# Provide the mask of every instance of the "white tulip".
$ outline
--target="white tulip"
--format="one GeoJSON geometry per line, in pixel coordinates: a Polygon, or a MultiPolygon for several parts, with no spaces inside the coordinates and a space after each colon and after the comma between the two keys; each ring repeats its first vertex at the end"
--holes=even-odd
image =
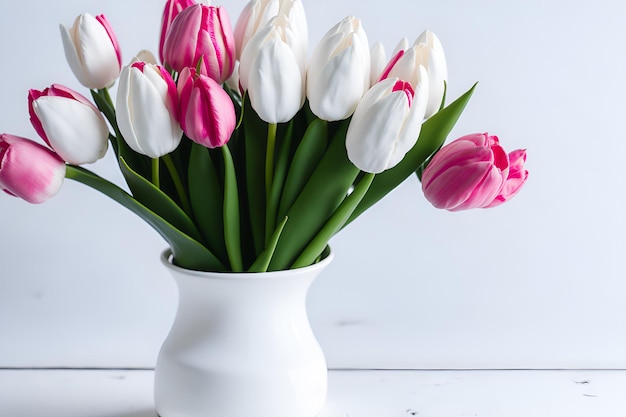
{"type": "Polygon", "coordinates": [[[346,146],[349,160],[357,167],[363,171],[371,173],[379,173],[398,164],[415,144],[419,135],[424,117],[428,96],[428,76],[424,67],[419,67],[420,80],[415,91],[408,82],[395,78],[388,78],[379,82],[366,93],[356,109],[349,126],[346,137],[346,146]]]}
{"type": "Polygon", "coordinates": [[[82,85],[91,89],[101,89],[111,86],[120,73],[121,67],[121,56],[120,47],[114,33],[105,17],[101,15],[94,17],[86,13],[77,17],[72,27],[68,28],[61,24],[60,29],[66,58],[74,74],[82,85]]]}
{"type": "Polygon", "coordinates": [[[58,84],[54,84],[42,91],[31,90],[29,94],[29,109],[31,116],[31,122],[39,134],[57,153],[64,160],[73,165],[80,165],[94,162],[103,157],[108,149],[108,143],[109,129],[100,111],[85,97],[73,90],[58,84]]]}
{"type": "Polygon", "coordinates": [[[298,49],[301,45],[301,36],[285,14],[279,14],[254,36],[250,40],[243,50],[240,62],[239,81],[244,91],[248,91],[252,106],[261,119],[269,123],[280,123],[289,121],[303,105],[305,98],[305,86],[306,76],[303,58],[304,52],[298,49]]]}
{"type": "Polygon", "coordinates": [[[308,67],[307,78],[307,95],[312,112],[321,119],[329,121],[334,121],[346,119],[352,114],[363,95],[370,87],[370,55],[368,39],[359,19],[349,16],[344,19],[328,31],[314,50],[308,67]]]}
{"type": "Polygon", "coordinates": [[[278,14],[279,4],[279,0],[250,0],[246,5],[240,14],[234,29],[234,33],[237,59],[241,59],[241,53],[251,38],[273,18],[278,14]]]}
{"type": "Polygon", "coordinates": [[[177,96],[176,87],[170,75],[162,68],[156,65],[138,62],[124,68],[120,77],[116,101],[116,116],[119,129],[130,148],[137,152],[152,158],[157,158],[174,151],[182,139],[182,130],[177,120],[177,96]]]}

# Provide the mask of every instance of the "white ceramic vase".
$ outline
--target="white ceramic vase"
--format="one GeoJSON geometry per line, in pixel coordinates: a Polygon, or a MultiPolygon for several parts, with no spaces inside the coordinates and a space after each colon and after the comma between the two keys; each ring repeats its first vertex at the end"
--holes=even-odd
{"type": "Polygon", "coordinates": [[[306,309],[306,298],[309,287],[315,278],[333,259],[332,252],[321,262],[308,267],[292,270],[262,273],[212,273],[187,270],[173,265],[170,260],[171,252],[167,249],[162,255],[162,261],[173,275],[179,290],[179,305],[173,326],[159,353],[155,373],[155,400],[157,413],[162,417],[313,417],[320,412],[325,402],[327,389],[327,368],[324,355],[310,327],[306,309]]]}

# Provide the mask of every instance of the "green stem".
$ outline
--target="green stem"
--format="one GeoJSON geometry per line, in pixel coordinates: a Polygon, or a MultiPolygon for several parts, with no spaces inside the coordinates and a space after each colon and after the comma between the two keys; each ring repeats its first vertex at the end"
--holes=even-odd
{"type": "Polygon", "coordinates": [[[152,183],[156,186],[154,187],[160,188],[160,181],[159,168],[160,162],[159,158],[154,158],[150,161],[152,161],[151,168],[152,166],[152,183]]]}
{"type": "MultiPolygon", "coordinates": [[[[274,180],[274,162],[276,142],[277,124],[271,123],[268,126],[265,172],[266,205],[270,203],[272,196],[272,187],[274,180]]],[[[265,244],[269,241],[271,234],[274,229],[275,220],[273,217],[274,213],[266,208],[265,244]]]]}
{"type": "Polygon", "coordinates": [[[186,192],[180,176],[170,155],[168,154],[161,157],[166,166],[171,177],[179,197],[183,209],[187,214],[191,215],[192,213],[190,202],[186,192]]]}
{"type": "Polygon", "coordinates": [[[266,196],[268,199],[271,194],[271,187],[273,182],[274,166],[274,159],[276,140],[277,124],[269,124],[268,126],[266,159],[265,174],[266,196]]]}

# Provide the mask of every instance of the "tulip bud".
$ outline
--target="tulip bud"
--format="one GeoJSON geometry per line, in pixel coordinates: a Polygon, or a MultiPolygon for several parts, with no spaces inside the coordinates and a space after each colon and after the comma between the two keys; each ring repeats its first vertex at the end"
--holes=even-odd
{"type": "Polygon", "coordinates": [[[224,8],[209,6],[202,4],[196,4],[181,11],[172,23],[165,39],[163,49],[163,58],[165,65],[170,67],[179,73],[186,67],[196,68],[200,62],[201,73],[210,77],[221,84],[230,77],[233,71],[235,60],[235,43],[228,14],[224,8]]]}
{"type": "Polygon", "coordinates": [[[279,6],[279,0],[252,0],[245,5],[235,25],[234,34],[236,49],[236,55],[237,59],[241,59],[241,54],[244,48],[252,37],[274,17],[278,14],[279,6]]]}
{"type": "Polygon", "coordinates": [[[365,93],[364,97],[358,105],[350,122],[346,136],[346,146],[349,160],[357,167],[363,171],[371,173],[379,173],[396,165],[402,160],[404,156],[415,144],[419,135],[424,116],[428,95],[427,75],[425,69],[420,67],[420,80],[415,91],[409,83],[395,78],[388,78],[378,83],[365,93]]]}
{"type": "Polygon", "coordinates": [[[380,42],[375,43],[370,50],[370,86],[372,86],[378,82],[387,62],[385,50],[383,44],[380,42]]]}
{"type": "Polygon", "coordinates": [[[170,27],[173,21],[180,12],[185,9],[197,3],[193,0],[167,0],[164,8],[162,17],[161,26],[160,38],[159,45],[159,57],[162,63],[164,62],[163,49],[166,37],[170,27]]]}
{"type": "Polygon", "coordinates": [[[528,171],[524,169],[524,164],[526,160],[526,150],[518,149],[509,153],[509,170],[507,178],[499,194],[487,207],[495,207],[509,200],[518,193],[526,181],[529,175],[528,171]]]}
{"type": "Polygon", "coordinates": [[[303,105],[305,98],[305,85],[306,79],[305,64],[303,52],[299,50],[302,38],[296,35],[293,28],[286,14],[280,14],[269,22],[266,26],[254,35],[243,50],[240,65],[240,83],[243,90],[248,92],[252,106],[262,120],[268,123],[280,123],[289,121],[303,105]]]}
{"type": "Polygon", "coordinates": [[[64,160],[74,165],[92,163],[103,157],[107,151],[109,130],[107,125],[100,111],[85,97],[75,91],[61,85],[55,84],[41,91],[30,90],[28,99],[30,118],[32,125],[45,142],[64,160]]]}
{"type": "Polygon", "coordinates": [[[61,24],[60,29],[66,58],[74,74],[82,85],[91,89],[100,89],[111,86],[120,73],[122,63],[120,46],[112,29],[104,15],[94,17],[86,13],[77,17],[73,25],[70,29],[61,24]]]}
{"type": "Polygon", "coordinates": [[[324,120],[333,121],[345,119],[351,116],[364,93],[370,88],[370,57],[368,39],[359,19],[350,16],[344,19],[328,31],[313,52],[309,65],[307,75],[307,94],[311,110],[315,115],[324,120]]]}
{"type": "Polygon", "coordinates": [[[22,198],[27,201],[35,204],[45,202],[56,194],[62,185],[66,170],[66,166],[64,162],[57,154],[33,141],[20,137],[2,133],[0,137],[0,188],[12,195],[22,198]]]}
{"type": "Polygon", "coordinates": [[[157,158],[173,151],[178,145],[182,137],[182,131],[177,120],[177,112],[178,102],[176,86],[170,74],[161,66],[137,62],[124,68],[121,75],[116,100],[116,118],[122,136],[131,149],[150,158],[157,158]]]}
{"type": "MultiPolygon", "coordinates": [[[[485,133],[468,135],[458,139],[443,147],[440,151],[436,153],[423,173],[422,178],[422,188],[425,196],[435,207],[453,211],[457,211],[475,208],[484,208],[499,204],[505,200],[493,204],[496,199],[502,195],[503,187],[509,176],[510,168],[509,157],[500,145],[497,137],[485,133]]],[[[511,188],[506,190],[502,198],[506,199],[512,196],[509,192],[516,193],[524,182],[511,178],[511,188]]],[[[523,159],[518,150],[514,155],[519,155],[519,159],[515,161],[517,171],[521,173],[523,159]]]]}
{"type": "MultiPolygon", "coordinates": [[[[405,49],[400,49],[395,53],[385,69],[383,71],[380,78],[396,77],[408,81],[415,87],[419,81],[419,72],[417,69],[421,66],[427,69],[429,83],[429,95],[428,104],[425,117],[428,118],[438,111],[441,105],[445,89],[445,82],[447,79],[447,69],[445,57],[441,44],[436,36],[431,32],[425,31],[418,38],[413,46],[405,49]]],[[[402,48],[403,44],[402,41],[398,48],[402,48]]]]}
{"type": "Polygon", "coordinates": [[[180,97],[180,120],[183,131],[193,141],[209,148],[221,147],[228,142],[236,126],[236,115],[232,101],[223,88],[212,79],[196,72],[194,68],[185,68],[180,75],[178,82],[178,89],[180,97]]]}

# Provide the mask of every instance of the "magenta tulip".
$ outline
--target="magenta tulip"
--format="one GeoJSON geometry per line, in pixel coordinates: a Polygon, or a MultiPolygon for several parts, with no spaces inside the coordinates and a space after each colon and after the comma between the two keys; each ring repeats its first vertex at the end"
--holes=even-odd
{"type": "Polygon", "coordinates": [[[51,150],[31,140],[3,133],[0,137],[0,187],[6,192],[35,204],[45,202],[58,192],[65,176],[66,166],[63,160],[51,150]]]}
{"type": "Polygon", "coordinates": [[[436,207],[452,211],[457,211],[474,208],[482,208],[489,207],[500,194],[509,175],[509,157],[500,145],[497,137],[485,133],[468,135],[458,139],[443,147],[433,158],[423,173],[422,180],[422,186],[425,197],[436,207]]]}
{"type": "Polygon", "coordinates": [[[235,62],[235,46],[234,37],[228,15],[224,8],[196,4],[181,11],[172,23],[164,42],[163,51],[163,58],[165,65],[180,73],[185,67],[197,68],[200,63],[200,72],[210,77],[221,84],[230,77],[233,71],[235,62]]]}
{"type": "Polygon", "coordinates": [[[163,56],[163,48],[167,34],[171,25],[173,21],[180,12],[185,9],[197,3],[193,0],[167,0],[164,9],[162,17],[162,22],[160,35],[159,50],[159,56],[162,63],[164,59],[163,56]]]}
{"type": "Polygon", "coordinates": [[[518,193],[526,181],[529,175],[528,171],[524,169],[524,164],[526,160],[526,151],[522,149],[518,149],[509,153],[509,171],[508,176],[499,194],[487,207],[495,207],[509,200],[518,193]]]}
{"type": "Polygon", "coordinates": [[[221,86],[213,79],[201,74],[197,74],[193,68],[185,68],[180,75],[178,82],[178,87],[180,99],[179,104],[180,108],[179,120],[184,133],[193,141],[209,148],[221,147],[228,142],[236,126],[236,116],[233,103],[229,96],[221,86]]]}

